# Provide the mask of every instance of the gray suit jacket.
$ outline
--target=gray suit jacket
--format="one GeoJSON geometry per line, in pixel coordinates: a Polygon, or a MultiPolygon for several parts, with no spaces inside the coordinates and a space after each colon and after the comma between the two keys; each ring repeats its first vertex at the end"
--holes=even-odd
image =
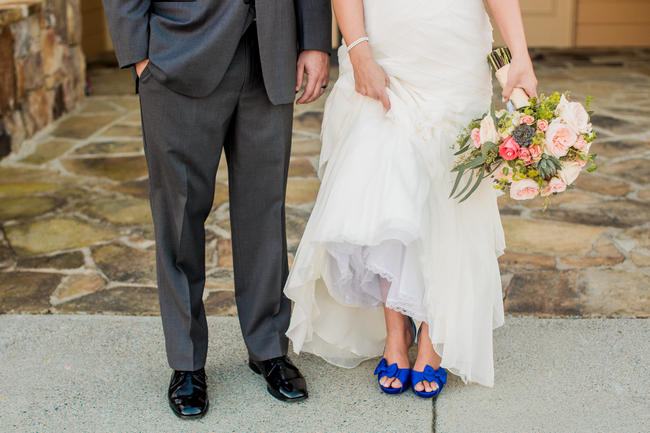
{"type": "MultiPolygon", "coordinates": [[[[173,1],[129,0],[103,0],[110,31],[120,67],[128,67],[147,58],[151,59],[149,69],[155,78],[173,91],[192,97],[203,97],[209,95],[219,84],[232,59],[246,25],[250,21],[249,6],[242,0],[195,0],[173,1]]],[[[295,97],[297,51],[310,49],[329,52],[331,45],[331,12],[329,0],[256,0],[255,5],[260,54],[264,81],[270,101],[274,104],[292,103],[295,97]]]]}

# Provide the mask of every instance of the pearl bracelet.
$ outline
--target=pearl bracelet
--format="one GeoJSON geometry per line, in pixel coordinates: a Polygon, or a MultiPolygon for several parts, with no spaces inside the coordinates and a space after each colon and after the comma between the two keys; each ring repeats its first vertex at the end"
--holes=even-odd
{"type": "Polygon", "coordinates": [[[369,38],[367,37],[361,37],[352,43],[348,46],[347,47],[347,51],[348,53],[356,46],[363,42],[368,41],[369,41],[369,38]]]}

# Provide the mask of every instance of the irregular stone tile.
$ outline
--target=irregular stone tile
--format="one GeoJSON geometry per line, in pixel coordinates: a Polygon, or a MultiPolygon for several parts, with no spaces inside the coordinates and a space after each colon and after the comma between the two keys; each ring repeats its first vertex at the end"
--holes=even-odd
{"type": "Polygon", "coordinates": [[[319,155],[321,148],[321,143],[319,139],[312,139],[301,140],[297,140],[293,141],[291,151],[292,155],[297,156],[315,156],[319,155]]]}
{"type": "Polygon", "coordinates": [[[320,183],[318,180],[302,179],[289,179],[287,187],[287,203],[294,204],[309,203],[315,201],[318,191],[320,183]]]}
{"type": "Polygon", "coordinates": [[[555,257],[539,254],[522,253],[522,252],[515,253],[507,251],[498,259],[501,272],[516,272],[524,270],[551,269],[555,269],[555,257]]]}
{"type": "Polygon", "coordinates": [[[0,184],[9,183],[26,182],[24,183],[31,182],[41,181],[44,179],[50,179],[59,177],[57,172],[50,170],[37,168],[9,167],[0,167],[0,184]]]}
{"type": "Polygon", "coordinates": [[[543,213],[539,211],[533,213],[534,217],[561,221],[600,226],[623,227],[629,227],[643,224],[647,222],[650,214],[650,203],[630,200],[628,199],[619,199],[617,200],[605,201],[597,203],[586,203],[571,205],[567,205],[561,208],[549,208],[543,213]]]}
{"type": "Polygon", "coordinates": [[[602,173],[612,175],[637,184],[644,185],[650,184],[650,160],[641,158],[631,159],[612,164],[606,164],[600,168],[602,173]]]}
{"type": "Polygon", "coordinates": [[[638,193],[638,198],[642,200],[649,201],[650,201],[650,188],[648,188],[643,190],[638,193]]]}
{"type": "Polygon", "coordinates": [[[92,253],[93,258],[99,269],[112,281],[123,283],[154,284],[156,280],[156,272],[155,251],[151,250],[141,251],[122,244],[110,244],[93,248],[92,253]]]}
{"type": "MultiPolygon", "coordinates": [[[[135,88],[133,75],[130,68],[125,69],[109,68],[93,68],[88,71],[88,77],[91,84],[91,95],[96,96],[127,95],[133,93],[135,88]]],[[[127,98],[118,98],[122,100],[127,98]]]]}
{"type": "Polygon", "coordinates": [[[143,149],[143,145],[141,140],[123,141],[104,140],[91,143],[75,150],[74,154],[83,155],[98,155],[107,154],[130,153],[142,153],[143,149]]]}
{"type": "Polygon", "coordinates": [[[117,181],[124,181],[137,179],[147,175],[147,170],[146,162],[144,156],[126,156],[122,157],[76,158],[62,160],[64,167],[71,172],[87,176],[102,177],[117,181]]]}
{"type": "Polygon", "coordinates": [[[630,258],[633,263],[637,266],[642,267],[650,267],[650,252],[641,250],[638,251],[636,250],[630,253],[630,258]]]}
{"type": "Polygon", "coordinates": [[[125,125],[120,124],[112,126],[102,133],[101,135],[107,137],[142,137],[142,129],[140,125],[125,125]]]}
{"type": "Polygon", "coordinates": [[[311,132],[316,134],[320,134],[323,117],[323,113],[315,111],[307,111],[296,115],[294,118],[294,129],[300,131],[304,131],[311,132]]]}
{"type": "Polygon", "coordinates": [[[559,224],[548,221],[535,221],[509,217],[504,217],[502,221],[506,236],[506,241],[509,251],[520,251],[529,253],[556,254],[563,255],[567,254],[582,255],[591,251],[593,243],[604,233],[605,228],[574,224],[559,224]]]}
{"type": "Polygon", "coordinates": [[[624,262],[624,256],[620,255],[615,256],[573,256],[565,257],[561,258],[561,262],[566,265],[570,266],[579,267],[588,267],[611,266],[624,262]]]}
{"type": "Polygon", "coordinates": [[[225,203],[229,202],[229,193],[228,184],[218,183],[215,186],[215,191],[213,204],[212,209],[216,209],[225,203]]]}
{"type": "Polygon", "coordinates": [[[55,274],[27,272],[0,272],[0,313],[43,313],[48,311],[50,307],[50,296],[59,284],[62,276],[55,274]]]}
{"type": "Polygon", "coordinates": [[[133,122],[131,123],[141,122],[141,114],[139,110],[133,112],[122,119],[122,121],[127,122],[133,122]]]}
{"type": "Polygon", "coordinates": [[[56,199],[49,197],[27,196],[17,197],[0,198],[0,220],[10,220],[27,218],[44,214],[56,209],[60,204],[56,199]]]}
{"type": "Polygon", "coordinates": [[[89,114],[109,112],[113,112],[117,111],[115,107],[111,104],[101,99],[92,97],[88,97],[82,105],[79,110],[80,113],[89,114]]]}
{"type": "Polygon", "coordinates": [[[57,140],[51,140],[40,144],[39,144],[34,152],[21,159],[20,161],[27,164],[32,164],[36,165],[43,164],[61,156],[73,147],[75,143],[71,141],[57,140]]]}
{"type": "Polygon", "coordinates": [[[607,141],[596,140],[591,147],[590,153],[609,158],[614,158],[629,154],[639,154],[646,151],[649,145],[648,141],[635,140],[629,139],[625,139],[621,140],[607,141]]]}
{"type": "Polygon", "coordinates": [[[544,271],[520,273],[514,275],[508,288],[504,306],[507,313],[514,314],[527,314],[549,316],[573,316],[581,314],[579,302],[579,274],[575,271],[544,271]]]}
{"type": "Polygon", "coordinates": [[[0,195],[7,196],[19,196],[42,193],[53,191],[61,186],[57,184],[48,182],[18,182],[14,183],[0,183],[0,195]]]}
{"type": "Polygon", "coordinates": [[[628,121],[610,116],[597,114],[591,115],[591,121],[596,131],[603,129],[616,135],[626,135],[645,132],[643,125],[637,125],[628,121]]]}
{"type": "Polygon", "coordinates": [[[104,114],[100,115],[85,116],[73,115],[67,117],[61,121],[52,133],[53,136],[65,138],[78,139],[86,139],[102,128],[106,126],[117,119],[119,115],[111,114],[104,114]]]}
{"type": "Polygon", "coordinates": [[[650,276],[635,270],[593,269],[588,271],[586,280],[587,284],[583,302],[583,310],[585,314],[610,317],[615,316],[625,316],[646,317],[650,316],[650,276]]]}
{"type": "Polygon", "coordinates": [[[148,224],[153,222],[149,202],[146,200],[128,197],[129,198],[95,200],[82,209],[90,215],[119,225],[148,224]]]}
{"type": "Polygon", "coordinates": [[[621,237],[634,240],[636,243],[636,247],[650,249],[650,228],[636,227],[623,232],[620,236],[621,237]]]}
{"type": "Polygon", "coordinates": [[[583,172],[576,180],[574,184],[575,187],[581,190],[602,194],[615,197],[621,197],[626,195],[632,191],[632,187],[627,183],[583,172]]]}
{"type": "Polygon", "coordinates": [[[116,185],[110,186],[109,189],[119,192],[124,194],[131,195],[138,198],[148,200],[149,198],[149,179],[142,179],[140,180],[130,181],[126,182],[116,185]]]}
{"type": "Polygon", "coordinates": [[[69,276],[60,284],[52,295],[52,303],[56,304],[69,298],[95,292],[104,288],[106,281],[98,274],[74,274],[69,276]]]}
{"type": "Polygon", "coordinates": [[[74,252],[58,254],[53,256],[38,257],[20,258],[17,264],[18,268],[37,269],[74,269],[82,267],[85,263],[83,254],[79,251],[74,251],[74,252]]]}
{"type": "Polygon", "coordinates": [[[140,107],[139,98],[136,96],[123,96],[119,97],[108,98],[106,99],[118,105],[126,110],[138,110],[138,114],[140,107]]]}
{"type": "Polygon", "coordinates": [[[212,291],[204,303],[206,315],[211,316],[237,316],[237,311],[235,299],[233,291],[212,291]]]}
{"type": "Polygon", "coordinates": [[[152,287],[117,287],[115,288],[101,290],[61,304],[56,307],[58,312],[69,313],[105,313],[126,314],[159,315],[159,305],[157,289],[152,287]]]}
{"type": "Polygon", "coordinates": [[[295,240],[299,241],[302,237],[308,220],[310,215],[310,212],[295,208],[291,207],[286,207],[286,224],[287,238],[290,240],[295,240]]]}
{"type": "Polygon", "coordinates": [[[75,249],[91,245],[95,243],[115,239],[119,234],[110,229],[100,225],[65,217],[67,218],[53,218],[23,223],[9,226],[5,226],[6,237],[14,251],[20,256],[28,256],[44,254],[70,249],[75,249]]]}
{"type": "Polygon", "coordinates": [[[232,243],[230,239],[220,239],[218,242],[218,266],[224,268],[232,268],[233,264],[232,251],[232,243]]]}
{"type": "Polygon", "coordinates": [[[298,159],[293,159],[290,164],[289,171],[289,177],[316,177],[316,172],[313,166],[309,160],[304,158],[298,159]]]}
{"type": "Polygon", "coordinates": [[[14,265],[15,261],[14,259],[12,250],[7,246],[0,242],[0,270],[14,265]]]}
{"type": "Polygon", "coordinates": [[[234,290],[234,274],[232,268],[221,268],[207,274],[205,286],[208,289],[234,290]]]}

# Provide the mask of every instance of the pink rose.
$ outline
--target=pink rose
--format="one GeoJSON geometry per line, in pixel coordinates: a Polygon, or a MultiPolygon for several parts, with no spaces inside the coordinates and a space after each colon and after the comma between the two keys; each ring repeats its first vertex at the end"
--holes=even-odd
{"type": "Polygon", "coordinates": [[[533,145],[528,148],[528,149],[532,158],[536,161],[540,159],[542,152],[541,146],[537,145],[533,145]]]}
{"type": "Polygon", "coordinates": [[[501,145],[499,148],[499,155],[504,159],[508,161],[516,159],[518,156],[520,151],[520,147],[512,137],[508,137],[501,145]]]}
{"type": "Polygon", "coordinates": [[[482,144],[481,141],[480,131],[479,128],[474,128],[471,132],[471,138],[476,148],[480,148],[482,144]]]}
{"type": "Polygon", "coordinates": [[[533,162],[533,158],[529,149],[524,147],[521,147],[519,153],[519,159],[520,159],[527,165],[531,164],[533,162]]]}
{"type": "Polygon", "coordinates": [[[556,177],[553,177],[549,182],[549,187],[551,191],[551,192],[556,193],[562,192],[566,190],[567,185],[564,181],[556,177]]]}
{"type": "Polygon", "coordinates": [[[546,133],[546,145],[547,153],[558,158],[564,156],[568,153],[569,148],[575,144],[577,140],[577,135],[568,125],[558,119],[556,119],[550,124],[546,133]]]}
{"type": "Polygon", "coordinates": [[[584,167],[587,163],[588,162],[579,158],[578,157],[575,161],[580,167],[584,167]]]}
{"type": "Polygon", "coordinates": [[[590,149],[591,143],[587,142],[584,138],[583,136],[580,136],[574,145],[575,148],[586,154],[588,154],[590,149]]]}
{"type": "Polygon", "coordinates": [[[540,192],[537,182],[531,179],[525,179],[512,182],[510,189],[510,197],[516,200],[526,200],[535,198],[540,192]]]}
{"type": "Polygon", "coordinates": [[[525,115],[520,118],[520,124],[524,123],[528,125],[532,125],[533,124],[535,120],[533,116],[529,115],[525,115]]]}
{"type": "Polygon", "coordinates": [[[537,122],[537,130],[541,132],[543,132],[547,130],[549,125],[549,123],[547,120],[543,119],[539,119],[537,122]]]}

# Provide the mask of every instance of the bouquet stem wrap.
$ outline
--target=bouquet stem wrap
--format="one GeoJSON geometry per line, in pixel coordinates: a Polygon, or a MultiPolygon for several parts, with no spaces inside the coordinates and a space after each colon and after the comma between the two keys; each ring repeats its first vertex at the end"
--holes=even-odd
{"type": "MultiPolygon", "coordinates": [[[[510,97],[510,99],[514,105],[516,109],[530,105],[529,104],[529,98],[523,89],[519,88],[514,88],[510,97]]],[[[496,77],[503,89],[505,86],[507,81],[510,65],[509,63],[499,69],[495,73],[496,77]]]]}

